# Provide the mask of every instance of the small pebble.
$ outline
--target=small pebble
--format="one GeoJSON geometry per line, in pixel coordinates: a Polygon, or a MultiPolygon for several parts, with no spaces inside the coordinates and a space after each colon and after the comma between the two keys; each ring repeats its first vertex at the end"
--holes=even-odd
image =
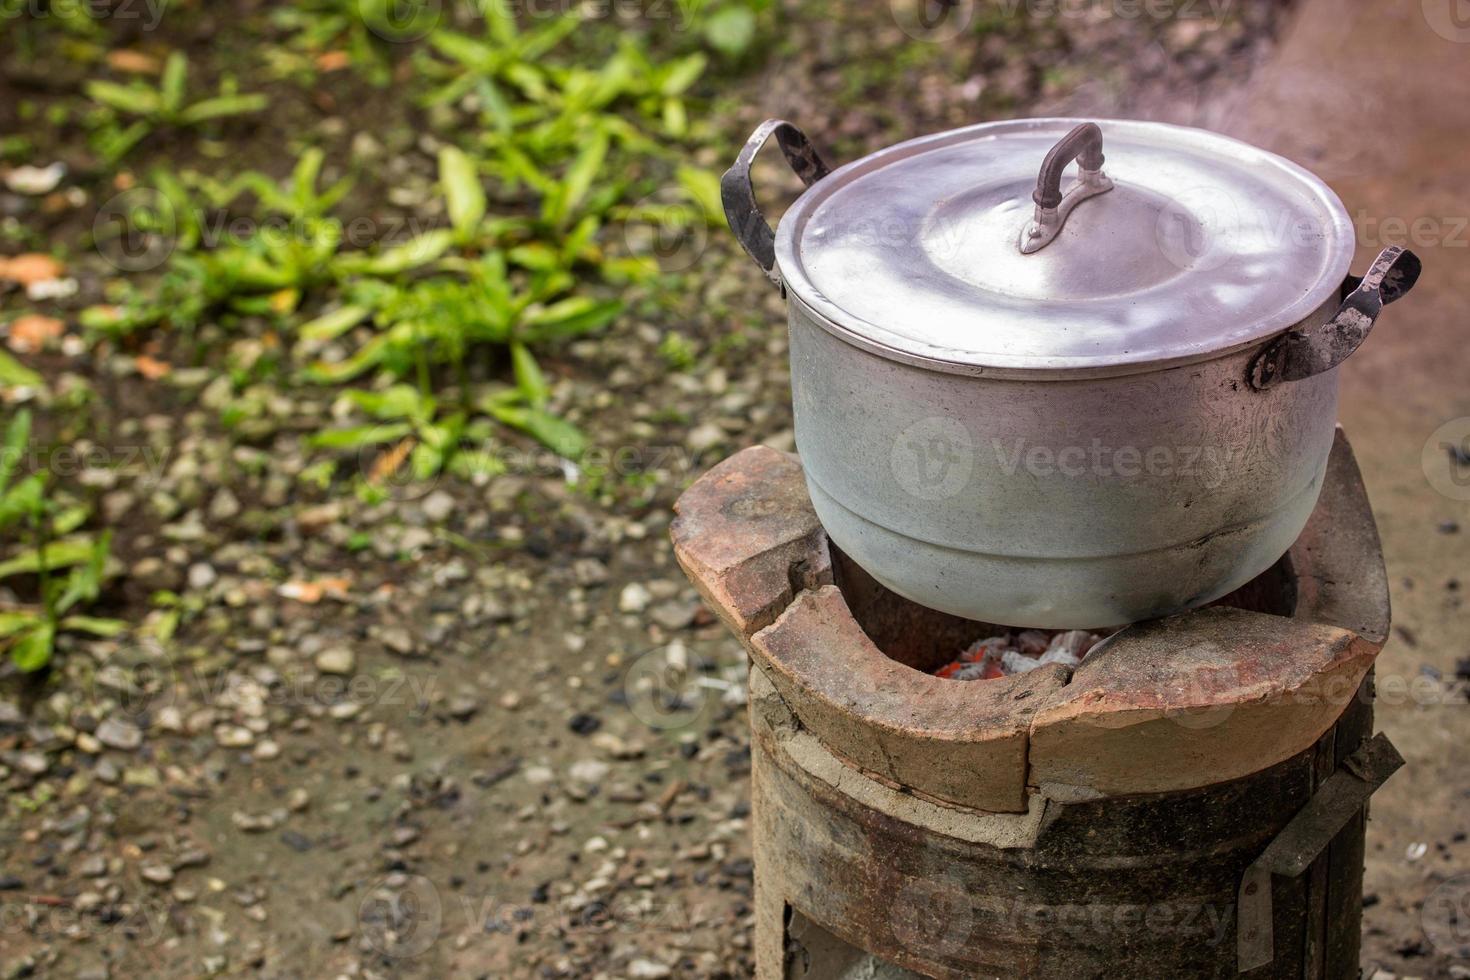
{"type": "Polygon", "coordinates": [[[634,614],[642,612],[648,607],[652,600],[652,595],[648,588],[642,584],[634,582],[624,587],[619,596],[618,607],[621,612],[634,614]]]}
{"type": "Polygon", "coordinates": [[[314,661],[317,670],[325,674],[344,675],[353,673],[355,666],[355,653],[350,647],[342,646],[328,648],[318,653],[314,661]]]}
{"type": "Polygon", "coordinates": [[[436,524],[443,523],[453,514],[457,506],[455,498],[445,491],[439,490],[430,494],[423,500],[421,507],[426,518],[431,522],[436,524]]]}
{"type": "Polygon", "coordinates": [[[174,879],[174,870],[165,864],[145,864],[139,869],[140,876],[147,881],[157,884],[168,884],[174,879]]]}
{"type": "Polygon", "coordinates": [[[218,577],[217,573],[213,567],[205,563],[197,563],[190,566],[187,576],[187,581],[190,589],[197,591],[202,591],[207,589],[217,581],[218,577]]]}
{"type": "Polygon", "coordinates": [[[458,720],[466,720],[472,717],[479,711],[480,703],[477,699],[471,696],[457,696],[449,701],[447,707],[448,712],[451,717],[458,720]]]}
{"type": "Polygon", "coordinates": [[[108,718],[98,725],[95,735],[98,741],[108,747],[124,751],[134,751],[142,745],[142,732],[138,727],[129,722],[114,718],[108,718]]]}
{"type": "Polygon", "coordinates": [[[405,656],[411,655],[415,652],[417,645],[413,636],[408,629],[396,626],[383,629],[379,635],[380,640],[390,651],[405,656]]]}
{"type": "Polygon", "coordinates": [[[585,736],[590,735],[598,730],[601,726],[601,720],[596,716],[586,713],[578,713],[569,720],[569,727],[572,732],[578,735],[585,736]]]}
{"type": "Polygon", "coordinates": [[[59,185],[66,172],[66,165],[60,162],[54,162],[42,167],[24,165],[14,168],[5,177],[5,185],[13,192],[30,196],[39,196],[48,194],[59,185]]]}

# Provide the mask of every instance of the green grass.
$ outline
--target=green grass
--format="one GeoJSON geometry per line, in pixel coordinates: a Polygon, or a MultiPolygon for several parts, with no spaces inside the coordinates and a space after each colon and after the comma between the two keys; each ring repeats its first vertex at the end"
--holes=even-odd
{"type": "MultiPolygon", "coordinates": [[[[567,398],[546,356],[573,339],[608,330],[626,313],[628,298],[662,309],[661,290],[682,291],[682,278],[661,275],[656,255],[631,251],[633,225],[661,229],[722,224],[716,174],[689,163],[704,146],[727,148],[708,122],[705,77],[715,68],[750,67],[775,24],[770,0],[677,4],[679,23],[624,24],[569,15],[515,19],[506,4],[446,4],[440,17],[400,24],[375,0],[309,0],[247,18],[220,47],[194,48],[187,40],[196,9],[171,7],[159,30],[113,58],[114,24],[98,19],[48,17],[18,7],[6,22],[12,56],[39,65],[82,66],[66,94],[18,99],[14,118],[70,134],[80,125],[92,160],[91,195],[109,210],[89,229],[64,237],[86,266],[88,245],[119,267],[104,271],[103,301],[71,314],[98,353],[151,351],[175,364],[197,363],[214,375],[209,402],[226,437],[248,444],[270,437],[273,391],[334,400],[339,410],[304,442],[314,456],[297,479],[303,488],[382,501],[392,480],[495,475],[509,442],[529,437],[571,461],[584,456],[590,438],[564,416],[567,398]],[[382,187],[363,187],[363,168],[344,147],[305,127],[279,135],[273,130],[345,60],[355,86],[393,101],[393,120],[424,119],[434,156],[437,198],[411,210],[423,220],[406,237],[385,223],[366,245],[344,231],[382,187]],[[263,141],[301,147],[286,173],[260,163],[277,155],[233,152],[263,141]],[[132,262],[139,240],[158,245],[158,260],[132,262]],[[262,327],[280,342],[260,345],[262,327]]],[[[0,580],[24,600],[0,611],[0,646],[26,671],[41,668],[67,632],[113,635],[124,624],[88,615],[110,578],[110,533],[91,510],[40,469],[21,465],[0,473],[0,580]]],[[[73,418],[94,406],[85,387],[52,383],[41,410],[65,410],[52,429],[74,433],[73,418]]],[[[0,351],[0,394],[47,389],[47,380],[28,359],[0,351]]],[[[18,132],[0,141],[0,158],[16,165],[57,152],[18,132]]],[[[679,371],[693,368],[699,349],[671,332],[656,353],[679,371]]],[[[16,251],[52,240],[17,222],[0,223],[0,244],[16,251]]],[[[6,444],[32,445],[31,413],[11,411],[6,444]]],[[[649,491],[647,477],[610,480],[597,497],[649,491]]],[[[185,603],[162,596],[152,619],[177,625],[185,603]]]]}
{"type": "Polygon", "coordinates": [[[127,627],[123,622],[85,614],[87,607],[98,599],[107,571],[111,534],[90,535],[77,530],[91,517],[89,507],[51,491],[49,474],[44,466],[28,469],[24,464],[36,448],[31,439],[31,413],[23,409],[12,416],[0,444],[0,534],[14,534],[22,545],[0,560],[0,584],[20,577],[35,579],[36,603],[0,607],[0,647],[21,671],[37,671],[50,662],[58,635],[71,632],[107,637],[116,635],[127,627]]]}

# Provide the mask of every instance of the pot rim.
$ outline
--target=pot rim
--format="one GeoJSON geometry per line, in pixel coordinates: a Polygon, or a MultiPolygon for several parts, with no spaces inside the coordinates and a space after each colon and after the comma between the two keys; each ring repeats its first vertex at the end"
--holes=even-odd
{"type": "Polygon", "coordinates": [[[1064,117],[1041,117],[982,123],[899,142],[844,165],[808,188],[782,216],[775,234],[775,260],[788,300],[798,303],[813,320],[838,337],[879,357],[951,374],[1035,379],[1119,376],[1208,361],[1259,346],[1286,331],[1329,315],[1356,252],[1356,237],[1348,212],[1338,195],[1317,175],[1288,159],[1237,139],[1196,127],[1134,120],[1100,119],[1107,128],[1124,127],[1138,135],[1162,138],[1206,152],[1225,153],[1278,171],[1314,198],[1327,218],[1319,277],[1301,296],[1221,344],[1163,355],[1151,351],[1050,355],[968,352],[926,345],[849,312],[813,284],[799,257],[804,222],[832,193],[860,176],[898,160],[974,137],[988,138],[1044,130],[1063,131],[1083,120],[1064,117]]]}
{"type": "MultiPolygon", "coordinates": [[[[1168,358],[1122,362],[1072,364],[1068,363],[1038,365],[1033,362],[1025,366],[965,363],[927,357],[881,343],[832,320],[811,305],[798,293],[791,291],[787,297],[788,303],[800,308],[807,318],[827,332],[852,346],[886,360],[914,367],[957,376],[1003,380],[1047,381],[1079,381],[1143,374],[1209,362],[1256,350],[1273,339],[1297,326],[1311,324],[1326,318],[1337,304],[1336,290],[1316,309],[1295,324],[1287,324],[1271,335],[1204,352],[1168,358]]],[[[1057,358],[1059,362],[1073,359],[1057,358]]]]}

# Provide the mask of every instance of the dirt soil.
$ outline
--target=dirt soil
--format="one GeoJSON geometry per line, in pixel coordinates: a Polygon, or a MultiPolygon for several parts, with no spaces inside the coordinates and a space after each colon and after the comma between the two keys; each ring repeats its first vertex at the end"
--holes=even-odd
{"type": "Polygon", "coordinates": [[[1464,337],[1464,294],[1470,279],[1470,220],[1455,164],[1469,152],[1470,104],[1438,95],[1448,80],[1464,75],[1470,32],[1440,3],[1396,3],[1368,6],[1334,0],[1307,2],[1271,61],[1245,88],[1227,131],[1279,151],[1322,173],[1341,195],[1359,231],[1359,269],[1385,244],[1406,244],[1422,256],[1425,272],[1417,292],[1391,310],[1393,326],[1372,338],[1343,368],[1339,415],[1359,458],[1382,536],[1394,604],[1394,635],[1378,661],[1377,725],[1392,738],[1409,763],[1374,797],[1371,812],[1365,903],[1364,965],[1406,976],[1470,976],[1470,767],[1463,752],[1470,735],[1470,617],[1463,599],[1470,514],[1463,452],[1470,429],[1470,361],[1464,337]]]}
{"type": "MultiPolygon", "coordinates": [[[[125,379],[107,440],[147,451],[122,472],[112,505],[150,504],[120,545],[134,579],[122,608],[166,587],[194,600],[170,651],[118,643],[103,653],[62,650],[58,677],[5,679],[0,695],[0,773],[10,805],[0,823],[0,977],[750,977],[751,875],[743,653],[700,603],[673,563],[665,532],[676,494],[717,459],[754,442],[792,449],[786,347],[779,300],[739,252],[711,231],[684,309],[640,309],[606,337],[575,343],[547,366],[570,380],[557,397],[612,455],[604,493],[570,489],[560,462],[528,447],[511,474],[486,482],[404,486],[384,505],[298,496],[289,479],[305,465],[291,441],[227,442],[208,412],[204,378],[160,389],[125,379]],[[652,351],[673,323],[703,352],[697,372],[674,372],[652,351]]],[[[966,45],[905,38],[885,5],[837,8],[837,31],[810,5],[790,5],[787,36],[764,65],[717,100],[732,142],[768,114],[796,119],[839,161],[906,137],[991,116],[1066,113],[1154,118],[1212,126],[1259,142],[1323,173],[1344,196],[1364,238],[1359,270],[1380,242],[1412,237],[1427,269],[1418,289],[1344,371],[1341,409],[1377,511],[1394,590],[1396,633],[1380,661],[1378,718],[1410,762],[1375,798],[1370,828],[1363,964],[1368,976],[1470,976],[1469,770],[1456,755],[1469,736],[1467,618],[1462,599],[1470,494],[1440,443],[1470,433],[1436,428],[1470,416],[1468,364],[1456,304],[1469,285],[1463,187],[1470,105],[1458,91],[1470,39],[1430,3],[1305,0],[1291,17],[1275,2],[1233,7],[1225,23],[1190,18],[1163,25],[1108,15],[1106,4],[966,45]]],[[[351,91],[332,90],[300,111],[349,116],[346,132],[371,125],[351,91]]],[[[326,399],[295,394],[279,415],[300,425],[327,412],[326,399]]],[[[428,155],[398,169],[428,174],[428,155]]]]}

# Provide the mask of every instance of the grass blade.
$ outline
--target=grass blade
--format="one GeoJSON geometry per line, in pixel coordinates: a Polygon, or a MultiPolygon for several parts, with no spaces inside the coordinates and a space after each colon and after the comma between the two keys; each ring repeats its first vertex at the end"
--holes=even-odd
{"type": "Polygon", "coordinates": [[[44,622],[35,629],[24,635],[12,646],[10,651],[11,659],[19,670],[27,673],[39,670],[47,664],[52,657],[55,629],[53,624],[44,622]]]}
{"type": "Polygon", "coordinates": [[[520,343],[512,343],[511,348],[513,368],[517,386],[529,405],[535,408],[544,408],[550,398],[550,389],[533,355],[525,345],[520,343]]]}
{"type": "Polygon", "coordinates": [[[178,114],[178,120],[182,125],[191,126],[216,119],[259,112],[267,108],[269,101],[265,95],[257,94],[222,96],[203,100],[188,107],[178,114]]]}
{"type": "Polygon", "coordinates": [[[319,316],[301,326],[298,331],[298,336],[302,342],[315,345],[330,342],[360,323],[372,313],[368,307],[349,304],[319,316]]]}
{"type": "Polygon", "coordinates": [[[88,562],[93,558],[95,543],[88,537],[79,536],[55,541],[45,546],[44,551],[34,548],[23,551],[6,561],[0,563],[0,579],[19,574],[37,574],[43,567],[51,571],[88,562]]]}
{"type": "Polygon", "coordinates": [[[182,52],[174,51],[168,56],[163,71],[160,86],[160,108],[165,116],[172,116],[182,108],[187,74],[187,58],[182,52]]]}
{"type": "Polygon", "coordinates": [[[132,115],[154,115],[161,109],[158,93],[138,85],[122,85],[104,80],[93,80],[86,83],[85,90],[90,98],[117,111],[132,115]]]}
{"type": "Polygon", "coordinates": [[[9,484],[11,478],[26,449],[30,433],[32,417],[29,409],[20,409],[7,425],[3,444],[0,448],[0,492],[4,491],[9,484]]]}
{"type": "Polygon", "coordinates": [[[4,351],[0,351],[0,385],[7,386],[40,387],[42,383],[42,379],[40,375],[24,365],[4,351]]]}
{"type": "Polygon", "coordinates": [[[436,229],[422,234],[400,245],[393,247],[370,258],[355,256],[345,257],[337,262],[343,271],[360,273],[377,276],[391,276],[423,266],[439,258],[454,244],[453,233],[446,229],[436,229]]]}
{"type": "Polygon", "coordinates": [[[486,214],[486,197],[473,160],[457,147],[444,145],[439,154],[439,173],[441,186],[446,199],[448,215],[453,228],[461,243],[469,241],[486,214]]]}

